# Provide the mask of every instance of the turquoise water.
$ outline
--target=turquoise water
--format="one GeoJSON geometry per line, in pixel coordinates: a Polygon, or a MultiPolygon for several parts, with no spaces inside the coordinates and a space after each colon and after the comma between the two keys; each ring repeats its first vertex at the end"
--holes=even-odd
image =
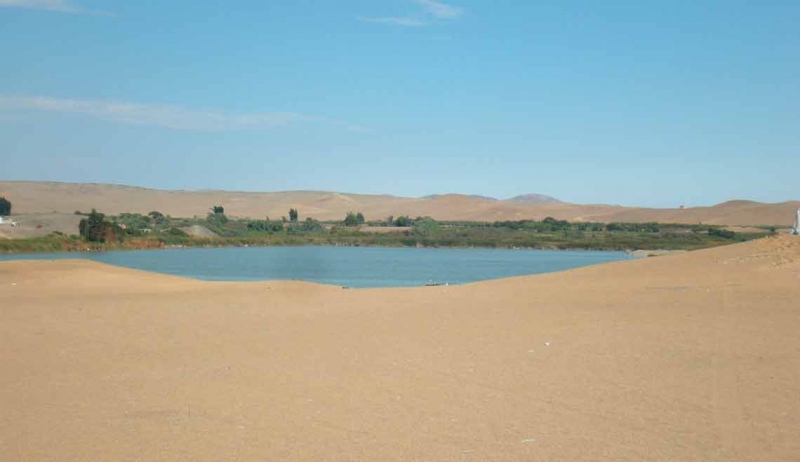
{"type": "Polygon", "coordinates": [[[12,255],[0,255],[0,260],[82,258],[125,267],[204,280],[246,281],[263,280],[300,280],[351,287],[386,287],[419,286],[431,283],[459,284],[484,280],[557,271],[625,259],[624,252],[471,249],[431,249],[363,247],[309,247],[294,247],[203,248],[137,251],[12,255]]]}

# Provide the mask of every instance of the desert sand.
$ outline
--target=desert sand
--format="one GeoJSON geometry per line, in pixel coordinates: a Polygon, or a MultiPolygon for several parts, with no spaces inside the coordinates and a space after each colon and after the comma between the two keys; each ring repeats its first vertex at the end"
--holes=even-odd
{"type": "Polygon", "coordinates": [[[21,216],[12,217],[18,226],[13,227],[8,223],[0,224],[0,239],[8,238],[12,239],[29,238],[45,236],[54,232],[60,232],[68,235],[73,234],[78,234],[80,220],[85,217],[79,215],[60,213],[34,213],[21,216]]]}
{"type": "Polygon", "coordinates": [[[434,460],[797,461],[800,445],[800,238],[781,236],[726,247],[602,265],[558,273],[446,287],[355,290],[299,282],[211,283],[147,273],[79,260],[0,262],[0,461],[434,460]]]}
{"type": "Polygon", "coordinates": [[[94,208],[106,214],[133,213],[147,213],[154,210],[177,217],[205,216],[212,205],[223,205],[228,216],[246,218],[279,218],[287,215],[290,208],[298,209],[301,219],[309,217],[321,220],[343,220],[347,212],[361,212],[370,220],[383,220],[390,216],[429,216],[441,220],[461,220],[484,221],[556,218],[575,221],[618,222],[647,222],[730,225],[760,225],[791,226],[800,201],[769,204],[740,200],[727,202],[710,207],[662,209],[635,208],[610,205],[586,205],[557,202],[539,203],[489,200],[485,198],[456,194],[444,195],[433,198],[407,198],[385,195],[365,195],[330,192],[301,191],[264,193],[220,191],[168,191],[115,185],[0,181],[0,196],[6,196],[12,201],[15,213],[25,214],[57,212],[71,214],[77,211],[87,212],[94,208]]]}

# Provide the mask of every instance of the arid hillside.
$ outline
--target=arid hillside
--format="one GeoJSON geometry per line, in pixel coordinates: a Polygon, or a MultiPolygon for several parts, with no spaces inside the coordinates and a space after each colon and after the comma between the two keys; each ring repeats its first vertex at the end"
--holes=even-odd
{"type": "Polygon", "coordinates": [[[177,217],[204,216],[212,205],[222,204],[229,216],[260,218],[267,216],[274,219],[287,215],[290,208],[298,208],[301,218],[310,217],[323,220],[342,219],[348,211],[361,212],[370,220],[381,220],[391,215],[430,216],[440,220],[467,220],[484,221],[555,218],[574,221],[631,222],[698,223],[728,225],[767,225],[788,226],[792,225],[793,213],[800,205],[800,201],[769,204],[746,201],[732,201],[710,207],[700,207],[681,209],[652,209],[602,205],[584,205],[555,202],[544,203],[490,200],[472,196],[454,194],[425,198],[405,198],[386,195],[364,195],[330,192],[301,191],[260,193],[221,191],[168,191],[116,185],[37,182],[0,182],[0,196],[4,195],[12,201],[15,213],[71,213],[77,210],[85,212],[94,208],[109,215],[127,212],[145,213],[155,210],[177,217]]]}

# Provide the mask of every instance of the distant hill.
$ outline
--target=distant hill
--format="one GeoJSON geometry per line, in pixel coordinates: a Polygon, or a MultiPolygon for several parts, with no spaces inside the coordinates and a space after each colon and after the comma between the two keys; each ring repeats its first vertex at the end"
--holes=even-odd
{"type": "Polygon", "coordinates": [[[109,215],[125,212],[145,214],[154,210],[176,217],[205,216],[213,205],[222,205],[230,217],[279,219],[288,214],[290,208],[297,208],[301,219],[342,220],[349,211],[363,213],[368,220],[384,220],[389,216],[429,216],[439,220],[494,221],[553,218],[575,221],[614,222],[647,222],[730,225],[760,225],[791,226],[800,201],[771,204],[738,200],[707,207],[690,207],[679,209],[661,209],[626,207],[610,205],[585,205],[565,203],[554,200],[544,201],[537,197],[504,201],[458,194],[437,195],[426,199],[316,191],[261,192],[160,190],[118,185],[17,181],[0,181],[0,195],[12,201],[14,214],[87,212],[94,208],[109,215]]]}
{"type": "Polygon", "coordinates": [[[532,194],[519,195],[506,200],[506,202],[538,203],[560,203],[561,201],[553,197],[541,194],[536,194],[532,193],[532,194]]]}
{"type": "MultiPolygon", "coordinates": [[[[498,199],[493,197],[480,195],[465,195],[466,197],[483,200],[490,201],[498,201],[498,199]]],[[[451,195],[455,195],[453,194],[444,194],[446,195],[438,194],[434,194],[430,195],[424,196],[421,198],[426,199],[435,199],[446,196],[451,195]]]]}

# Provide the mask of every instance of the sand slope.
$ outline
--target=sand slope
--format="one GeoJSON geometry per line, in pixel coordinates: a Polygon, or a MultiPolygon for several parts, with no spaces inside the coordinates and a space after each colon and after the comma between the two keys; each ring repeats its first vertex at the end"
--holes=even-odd
{"type": "Polygon", "coordinates": [[[229,460],[434,460],[797,461],[800,447],[800,239],[784,236],[727,247],[604,265],[560,273],[459,286],[406,289],[350,290],[304,283],[209,283],[138,272],[84,261],[0,262],[0,461],[87,460],[210,461],[229,460]]]}
{"type": "Polygon", "coordinates": [[[127,212],[147,213],[154,210],[177,217],[205,216],[212,205],[221,204],[229,215],[239,217],[262,218],[266,216],[275,219],[288,215],[289,208],[297,208],[301,218],[310,217],[323,220],[341,220],[349,211],[362,212],[369,220],[383,220],[390,215],[429,216],[442,220],[467,220],[484,221],[555,218],[560,219],[607,222],[618,221],[626,222],[699,223],[727,225],[770,225],[791,226],[795,209],[800,208],[800,201],[771,204],[742,201],[732,201],[714,206],[682,209],[649,209],[602,205],[581,205],[557,202],[553,203],[505,202],[464,195],[444,195],[429,199],[405,198],[383,195],[364,195],[306,191],[263,193],[212,191],[168,191],[113,185],[30,182],[0,182],[0,195],[10,197],[16,213],[34,213],[88,211],[94,208],[108,214],[127,212]]]}

